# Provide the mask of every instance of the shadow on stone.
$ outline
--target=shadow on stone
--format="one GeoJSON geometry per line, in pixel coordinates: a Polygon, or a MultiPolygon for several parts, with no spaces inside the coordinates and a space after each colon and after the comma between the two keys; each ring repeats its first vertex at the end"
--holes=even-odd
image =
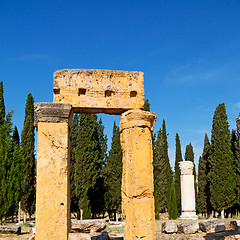
{"type": "Polygon", "coordinates": [[[225,230],[224,232],[208,233],[204,236],[204,239],[209,240],[224,240],[226,237],[231,236],[232,236],[231,239],[236,239],[240,239],[240,231],[238,230],[225,230]],[[235,238],[234,237],[235,235],[235,238]]]}

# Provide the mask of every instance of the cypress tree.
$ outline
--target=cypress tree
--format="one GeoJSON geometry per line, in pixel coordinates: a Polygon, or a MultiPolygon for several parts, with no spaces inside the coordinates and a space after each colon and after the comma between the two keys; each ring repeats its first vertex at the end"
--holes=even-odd
{"type": "Polygon", "coordinates": [[[170,204],[169,219],[177,219],[177,214],[178,216],[177,209],[177,201],[175,187],[175,181],[174,177],[171,184],[170,195],[170,204]]]}
{"type": "MultiPolygon", "coordinates": [[[[79,125],[79,129],[77,137],[77,142],[75,159],[74,170],[74,176],[75,194],[77,201],[78,207],[78,211],[83,208],[83,205],[86,204],[91,206],[92,215],[94,216],[97,211],[98,211],[95,200],[95,195],[98,181],[101,177],[102,166],[103,164],[100,155],[99,145],[97,116],[94,114],[89,115],[87,114],[80,114],[79,125]],[[85,199],[84,194],[86,194],[85,199]],[[89,202],[85,201],[91,201],[89,202]]],[[[77,215],[80,216],[80,214],[77,215]]]]}
{"type": "Polygon", "coordinates": [[[240,202],[240,155],[239,138],[239,134],[234,130],[232,130],[231,137],[231,147],[234,157],[234,167],[236,175],[236,203],[238,206],[239,208],[240,202]]]}
{"type": "Polygon", "coordinates": [[[35,148],[34,122],[34,99],[31,93],[27,96],[25,111],[25,116],[23,129],[21,135],[21,141],[22,163],[22,194],[21,201],[23,210],[29,214],[30,218],[35,211],[36,191],[35,187],[36,171],[35,167],[36,165],[35,160],[35,156],[34,152],[35,148]]]}
{"type": "Polygon", "coordinates": [[[177,204],[178,213],[180,214],[181,210],[181,189],[180,176],[181,174],[179,164],[180,161],[183,161],[182,156],[180,140],[178,133],[177,133],[175,138],[176,144],[175,161],[175,190],[176,194],[177,204]]]}
{"type": "Polygon", "coordinates": [[[142,110],[150,112],[150,104],[148,99],[145,99],[144,102],[144,109],[142,110]]]}
{"type": "Polygon", "coordinates": [[[109,214],[114,213],[116,219],[116,215],[121,209],[121,194],[122,172],[122,152],[120,142],[120,136],[119,129],[114,120],[113,133],[112,140],[107,163],[105,167],[105,185],[106,189],[105,198],[105,205],[107,210],[109,214]]]}
{"type": "Polygon", "coordinates": [[[3,83],[1,80],[0,85],[0,125],[4,125],[3,124],[5,120],[5,106],[4,102],[3,89],[3,83]]]}
{"type": "Polygon", "coordinates": [[[155,155],[153,164],[154,170],[154,191],[156,216],[157,220],[160,212],[164,212],[168,210],[169,211],[170,190],[171,182],[171,176],[172,178],[168,154],[168,149],[167,136],[166,131],[165,120],[163,120],[162,129],[163,130],[159,130],[157,134],[157,138],[155,144],[155,155]]]}
{"type": "Polygon", "coordinates": [[[19,136],[18,131],[16,125],[13,132],[13,133],[11,142],[8,151],[9,169],[7,179],[8,190],[7,194],[8,212],[8,216],[13,215],[18,211],[18,204],[20,200],[21,196],[21,174],[22,176],[21,169],[21,161],[22,163],[21,150],[19,144],[19,136]]]}
{"type": "Polygon", "coordinates": [[[77,218],[80,219],[80,212],[78,209],[78,202],[76,194],[76,185],[74,180],[75,172],[75,167],[77,152],[78,141],[79,127],[80,118],[79,114],[74,114],[73,118],[71,131],[70,134],[70,142],[71,146],[70,159],[70,170],[71,168],[70,175],[70,186],[71,204],[71,211],[72,213],[76,212],[78,214],[77,218]]]}
{"type": "Polygon", "coordinates": [[[230,134],[225,105],[223,102],[216,107],[213,118],[211,142],[209,162],[210,164],[210,171],[208,174],[208,178],[210,182],[210,200],[213,210],[220,212],[232,206],[236,198],[235,194],[236,188],[236,174],[234,170],[234,157],[231,149],[230,134]]]}
{"type": "Polygon", "coordinates": [[[198,172],[198,204],[202,214],[205,214],[210,213],[211,208],[210,207],[210,203],[209,194],[210,196],[209,189],[209,180],[208,182],[207,177],[209,170],[209,161],[210,147],[210,143],[207,135],[205,132],[204,145],[203,152],[199,159],[198,172]]]}
{"type": "Polygon", "coordinates": [[[11,183],[9,180],[10,169],[11,163],[10,165],[10,160],[8,157],[8,153],[10,146],[11,141],[12,123],[12,112],[9,112],[4,120],[4,122],[0,127],[0,165],[1,163],[0,170],[0,178],[1,176],[0,183],[0,218],[2,219],[3,216],[7,217],[9,213],[10,205],[11,207],[11,202],[8,202],[9,197],[12,193],[9,189],[9,184],[11,183]]]}
{"type": "MultiPolygon", "coordinates": [[[[194,156],[193,147],[191,143],[190,144],[186,146],[185,157],[184,156],[186,162],[187,161],[192,161],[194,165],[193,172],[195,181],[196,183],[196,173],[194,160],[194,156]]],[[[196,188],[195,189],[196,191],[196,188]]]]}

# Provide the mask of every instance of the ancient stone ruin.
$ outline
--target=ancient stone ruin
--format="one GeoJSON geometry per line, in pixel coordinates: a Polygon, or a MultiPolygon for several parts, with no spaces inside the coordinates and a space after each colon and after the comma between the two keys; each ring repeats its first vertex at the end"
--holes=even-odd
{"type": "Polygon", "coordinates": [[[72,116],[74,112],[87,113],[97,113],[122,114],[120,122],[121,144],[123,155],[122,200],[122,210],[125,216],[125,224],[124,239],[128,240],[135,239],[155,240],[155,220],[153,190],[152,143],[151,132],[156,119],[156,113],[142,111],[144,103],[144,97],[143,72],[74,69],[72,70],[61,70],[54,73],[54,81],[53,85],[54,97],[53,103],[35,103],[35,125],[38,131],[37,170],[36,225],[36,240],[43,240],[48,239],[55,240],[67,240],[69,235],[71,225],[70,212],[70,184],[69,180],[70,168],[70,154],[69,133],[71,128],[72,116]]]}
{"type": "Polygon", "coordinates": [[[198,219],[198,216],[196,215],[195,202],[195,191],[194,180],[193,169],[194,165],[193,162],[189,161],[183,161],[179,162],[179,164],[180,169],[181,173],[180,179],[181,183],[181,203],[182,209],[180,219],[198,219]]]}

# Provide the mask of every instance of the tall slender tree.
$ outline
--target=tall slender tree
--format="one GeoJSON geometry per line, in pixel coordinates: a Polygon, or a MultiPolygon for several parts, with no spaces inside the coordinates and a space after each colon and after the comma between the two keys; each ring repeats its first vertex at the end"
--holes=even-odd
{"type": "Polygon", "coordinates": [[[234,130],[232,130],[231,135],[231,147],[234,157],[234,167],[236,175],[236,204],[239,211],[240,205],[240,155],[239,138],[239,134],[234,130]]]}
{"type": "Polygon", "coordinates": [[[180,214],[181,210],[181,192],[180,177],[181,173],[180,172],[179,162],[183,161],[182,156],[180,140],[178,133],[176,133],[175,142],[176,140],[176,144],[175,161],[175,190],[176,194],[177,204],[178,213],[180,214]]]}
{"type": "Polygon", "coordinates": [[[170,201],[169,199],[170,204],[168,205],[170,205],[169,210],[170,208],[169,213],[169,219],[177,219],[178,214],[177,211],[177,201],[175,187],[175,180],[173,177],[170,190],[170,201]]]}
{"type": "Polygon", "coordinates": [[[209,188],[209,182],[207,178],[207,177],[209,170],[209,161],[210,147],[210,143],[207,135],[205,132],[204,145],[203,152],[199,159],[198,172],[198,204],[200,209],[202,213],[206,215],[207,213],[209,214],[211,209],[210,202],[210,198],[209,200],[210,195],[209,188]]]}
{"type": "Polygon", "coordinates": [[[236,174],[234,170],[234,157],[231,149],[230,134],[225,105],[223,102],[216,107],[213,118],[211,142],[210,155],[209,159],[210,165],[210,170],[208,174],[208,178],[210,182],[210,201],[214,211],[222,212],[233,204],[236,198],[235,192],[236,190],[236,174]]]}
{"type": "Polygon", "coordinates": [[[157,138],[155,144],[155,155],[153,164],[154,170],[154,190],[156,217],[157,219],[159,217],[159,213],[162,212],[168,211],[170,210],[169,205],[170,201],[170,189],[172,178],[171,170],[169,161],[168,152],[168,147],[166,129],[165,120],[163,120],[162,129],[163,130],[159,130],[157,134],[157,138]]]}
{"type": "Polygon", "coordinates": [[[8,189],[7,193],[8,215],[9,216],[13,216],[16,212],[17,214],[19,202],[21,198],[21,174],[22,176],[21,167],[22,159],[21,155],[21,151],[19,143],[19,136],[18,131],[16,126],[15,126],[7,156],[9,164],[7,165],[9,166],[7,178],[7,189],[8,189]]]}
{"type": "Polygon", "coordinates": [[[105,205],[107,210],[110,215],[113,213],[116,220],[116,214],[121,211],[121,194],[122,172],[122,152],[120,142],[120,136],[119,129],[114,120],[113,133],[112,140],[107,163],[105,167],[105,185],[106,189],[105,198],[105,205]]]}
{"type": "Polygon", "coordinates": [[[3,83],[1,80],[0,85],[0,125],[4,125],[3,124],[5,121],[5,106],[4,102],[3,89],[3,83]]]}
{"type": "Polygon", "coordinates": [[[25,111],[25,116],[23,129],[21,135],[21,141],[22,163],[22,194],[21,201],[23,210],[28,213],[30,217],[35,212],[36,192],[35,186],[36,180],[36,171],[35,152],[34,154],[35,149],[35,145],[34,122],[34,98],[30,92],[27,97],[25,111]]]}
{"type": "MultiPolygon", "coordinates": [[[[73,179],[75,192],[74,197],[75,195],[77,201],[78,211],[87,205],[91,207],[92,214],[93,218],[100,208],[98,205],[99,202],[97,197],[97,192],[99,192],[99,187],[98,183],[102,181],[102,177],[101,176],[103,163],[100,155],[100,151],[98,131],[98,126],[97,117],[95,113],[90,115],[86,114],[80,114],[79,124],[77,138],[77,144],[76,148],[72,154],[75,154],[74,173],[73,179]]],[[[84,217],[86,216],[84,213],[84,217]]],[[[77,215],[80,216],[80,214],[77,215]]]]}

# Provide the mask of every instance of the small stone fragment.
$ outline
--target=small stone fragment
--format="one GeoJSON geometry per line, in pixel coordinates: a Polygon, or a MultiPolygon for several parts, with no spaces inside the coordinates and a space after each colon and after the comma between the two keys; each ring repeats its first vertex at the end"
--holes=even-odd
{"type": "Polygon", "coordinates": [[[110,239],[107,232],[105,231],[103,232],[99,235],[98,235],[91,237],[91,240],[110,240],[110,239]]]}
{"type": "Polygon", "coordinates": [[[1,225],[0,228],[0,234],[17,234],[17,235],[21,234],[21,227],[19,226],[5,226],[1,225]]]}
{"type": "Polygon", "coordinates": [[[240,225],[240,219],[236,219],[238,220],[232,220],[231,219],[230,224],[234,229],[238,230],[240,225]]]}
{"type": "Polygon", "coordinates": [[[180,232],[186,234],[193,234],[197,232],[198,232],[199,228],[199,226],[198,222],[188,222],[184,223],[181,223],[177,225],[179,233],[180,232]]]}
{"type": "Polygon", "coordinates": [[[106,221],[102,219],[95,219],[91,220],[72,220],[72,232],[95,232],[103,230],[106,228],[106,221]]]}
{"type": "Polygon", "coordinates": [[[166,223],[165,221],[162,225],[162,232],[165,233],[169,234],[176,233],[178,232],[176,231],[178,231],[176,222],[168,221],[166,223]]]}
{"type": "Polygon", "coordinates": [[[211,220],[207,220],[205,221],[199,222],[199,227],[201,231],[208,233],[221,232],[225,231],[226,228],[225,227],[224,220],[218,219],[209,219],[211,220]]]}

